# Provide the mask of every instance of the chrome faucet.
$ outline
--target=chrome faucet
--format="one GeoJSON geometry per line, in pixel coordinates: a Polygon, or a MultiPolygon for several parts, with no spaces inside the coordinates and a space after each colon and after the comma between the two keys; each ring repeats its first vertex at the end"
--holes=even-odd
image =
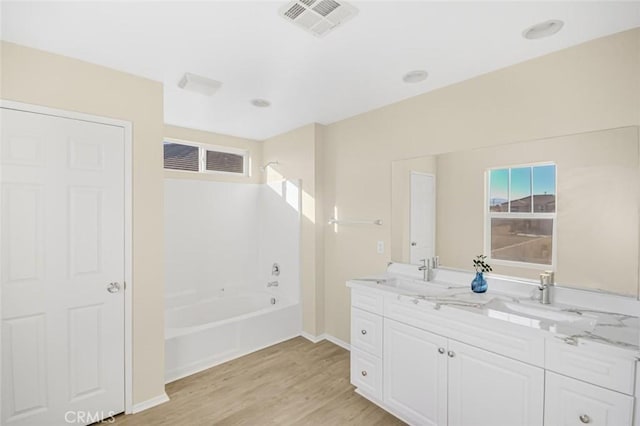
{"type": "Polygon", "coordinates": [[[438,267],[439,260],[439,256],[435,256],[429,259],[421,259],[422,265],[418,267],[418,270],[423,272],[423,280],[428,282],[433,280],[434,276],[434,269],[438,267]]]}
{"type": "Polygon", "coordinates": [[[546,271],[540,274],[540,284],[538,288],[540,292],[540,304],[550,304],[550,286],[554,285],[554,273],[551,271],[546,271]]]}
{"type": "Polygon", "coordinates": [[[267,285],[268,289],[270,287],[277,287],[279,286],[279,282],[276,280],[277,281],[268,282],[267,285]]]}

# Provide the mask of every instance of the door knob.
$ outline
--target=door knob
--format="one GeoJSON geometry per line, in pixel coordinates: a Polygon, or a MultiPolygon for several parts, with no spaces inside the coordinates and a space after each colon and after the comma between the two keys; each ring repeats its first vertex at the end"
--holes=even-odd
{"type": "Polygon", "coordinates": [[[367,376],[367,372],[368,371],[364,370],[362,372],[361,370],[361,375],[365,377],[367,376]]]}
{"type": "Polygon", "coordinates": [[[117,293],[119,292],[121,288],[119,283],[115,282],[113,282],[108,285],[107,290],[110,293],[117,293]]]}
{"type": "Polygon", "coordinates": [[[591,420],[589,416],[585,414],[581,415],[580,414],[579,418],[581,422],[587,424],[591,422],[591,420]]]}
{"type": "Polygon", "coordinates": [[[361,329],[361,334],[364,335],[368,334],[367,333],[367,332],[364,328],[362,331],[361,329]]]}
{"type": "Polygon", "coordinates": [[[452,351],[448,351],[447,354],[449,357],[453,358],[455,355],[456,354],[452,351]]]}
{"type": "Polygon", "coordinates": [[[445,349],[443,347],[439,347],[441,348],[438,348],[438,352],[441,354],[444,354],[445,353],[445,349]]]}

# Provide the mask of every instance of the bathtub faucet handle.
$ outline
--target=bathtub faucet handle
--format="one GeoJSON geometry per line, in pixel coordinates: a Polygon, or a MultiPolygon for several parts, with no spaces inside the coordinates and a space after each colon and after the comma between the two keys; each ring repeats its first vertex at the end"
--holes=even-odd
{"type": "Polygon", "coordinates": [[[276,280],[277,281],[268,282],[267,285],[268,289],[270,287],[277,287],[279,286],[279,282],[276,280]]]}

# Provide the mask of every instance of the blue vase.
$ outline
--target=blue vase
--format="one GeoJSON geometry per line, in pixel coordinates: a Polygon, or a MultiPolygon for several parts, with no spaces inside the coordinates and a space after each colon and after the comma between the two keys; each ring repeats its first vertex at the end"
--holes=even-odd
{"type": "Polygon", "coordinates": [[[484,277],[482,272],[476,272],[476,277],[472,280],[471,284],[471,288],[473,292],[478,293],[483,293],[487,291],[487,282],[485,278],[484,277]]]}

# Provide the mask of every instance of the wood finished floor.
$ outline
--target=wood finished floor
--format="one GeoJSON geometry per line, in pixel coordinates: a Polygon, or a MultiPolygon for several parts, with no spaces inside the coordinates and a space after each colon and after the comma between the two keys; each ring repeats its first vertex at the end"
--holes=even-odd
{"type": "Polygon", "coordinates": [[[349,352],[327,341],[314,344],[302,337],[298,337],[168,384],[166,389],[171,401],[138,414],[117,416],[115,426],[166,425],[178,426],[213,425],[242,425],[253,426],[282,425],[325,425],[329,426],[350,425],[404,425],[404,423],[355,393],[349,379],[349,352]]]}

